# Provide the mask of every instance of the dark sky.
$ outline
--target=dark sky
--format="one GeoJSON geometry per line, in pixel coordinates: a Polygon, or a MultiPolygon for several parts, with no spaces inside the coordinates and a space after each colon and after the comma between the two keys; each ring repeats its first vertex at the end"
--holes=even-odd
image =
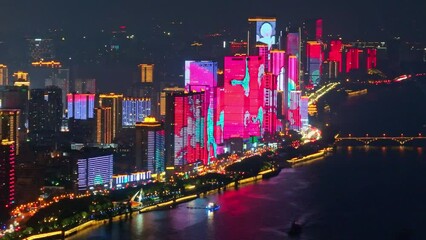
{"type": "Polygon", "coordinates": [[[379,40],[392,36],[398,36],[410,40],[425,40],[426,32],[426,0],[366,0],[348,1],[326,0],[264,0],[260,1],[246,0],[183,0],[179,1],[169,0],[66,0],[0,0],[0,36],[24,33],[28,34],[38,30],[42,31],[49,27],[62,27],[73,32],[85,32],[93,29],[106,28],[119,25],[126,25],[138,31],[143,31],[149,24],[152,19],[183,19],[189,28],[203,29],[207,32],[214,32],[226,25],[234,31],[245,28],[249,16],[276,16],[279,29],[290,22],[296,25],[305,19],[320,17],[324,19],[324,33],[342,34],[344,38],[354,39],[379,40]]]}

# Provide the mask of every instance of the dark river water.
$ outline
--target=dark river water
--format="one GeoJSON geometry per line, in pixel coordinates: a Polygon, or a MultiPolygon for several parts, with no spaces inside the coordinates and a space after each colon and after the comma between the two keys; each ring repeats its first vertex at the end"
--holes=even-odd
{"type": "MultiPolygon", "coordinates": [[[[328,240],[369,239],[426,239],[426,146],[419,146],[392,146],[384,147],[378,146],[338,147],[335,153],[324,158],[294,168],[282,170],[277,177],[243,186],[237,190],[229,189],[224,192],[210,195],[179,205],[177,208],[165,211],[157,211],[134,215],[132,219],[119,221],[85,230],[68,239],[168,239],[181,240],[202,239],[324,239],[328,240]],[[286,234],[293,219],[298,219],[303,225],[301,236],[291,238],[286,234]],[[216,202],[222,207],[214,213],[199,209],[192,209],[187,207],[203,207],[209,202],[216,202]]],[[[341,118],[338,122],[341,131],[346,132],[379,134],[385,131],[389,133],[413,133],[424,132],[423,125],[426,121],[426,97],[424,85],[413,85],[374,89],[365,96],[350,99],[341,105],[337,116],[341,118]]]]}
{"type": "Polygon", "coordinates": [[[244,186],[237,190],[230,190],[181,204],[177,208],[165,211],[157,211],[134,215],[132,219],[115,222],[86,230],[75,235],[69,239],[252,239],[291,239],[287,234],[291,221],[296,218],[304,224],[302,233],[297,239],[426,239],[426,149],[421,147],[339,147],[334,154],[302,166],[290,169],[284,169],[277,177],[244,186]],[[191,209],[186,207],[203,207],[210,201],[218,203],[221,207],[218,211],[212,213],[201,209],[191,209]]]}

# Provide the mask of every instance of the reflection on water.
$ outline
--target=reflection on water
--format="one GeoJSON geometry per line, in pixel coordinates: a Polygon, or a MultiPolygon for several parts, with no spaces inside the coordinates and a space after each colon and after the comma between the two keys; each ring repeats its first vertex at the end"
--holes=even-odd
{"type": "Polygon", "coordinates": [[[209,195],[180,205],[175,209],[137,214],[127,221],[116,222],[81,232],[69,239],[244,239],[290,239],[287,234],[292,221],[297,218],[303,225],[303,231],[299,239],[426,239],[426,194],[426,158],[424,148],[408,147],[339,147],[333,155],[298,168],[284,169],[277,177],[244,186],[236,190],[229,189],[221,193],[209,195]],[[221,207],[218,211],[212,212],[202,209],[191,209],[195,207],[205,207],[208,202],[217,202],[221,207]]]}

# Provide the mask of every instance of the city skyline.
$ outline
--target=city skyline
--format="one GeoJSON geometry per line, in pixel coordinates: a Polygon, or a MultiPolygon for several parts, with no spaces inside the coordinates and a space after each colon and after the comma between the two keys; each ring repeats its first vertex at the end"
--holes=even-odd
{"type": "Polygon", "coordinates": [[[424,2],[417,0],[410,3],[398,1],[386,2],[361,0],[352,5],[348,2],[318,1],[311,0],[286,2],[275,0],[270,0],[261,2],[248,1],[243,4],[237,2],[217,1],[213,4],[209,2],[190,0],[182,2],[153,1],[143,2],[132,0],[124,3],[119,1],[100,2],[89,2],[80,0],[72,1],[65,1],[60,4],[56,1],[46,0],[43,5],[39,2],[20,0],[22,1],[3,1],[0,5],[2,12],[0,19],[0,37],[6,37],[12,33],[36,34],[50,28],[63,28],[74,33],[85,33],[99,29],[109,30],[114,27],[126,25],[141,34],[147,31],[152,24],[174,21],[182,21],[188,26],[187,33],[196,33],[217,32],[225,27],[234,31],[243,30],[246,23],[246,19],[251,16],[268,16],[277,17],[280,28],[284,29],[288,24],[297,25],[301,23],[306,19],[317,18],[323,18],[327,25],[326,33],[341,34],[344,38],[353,39],[379,40],[397,36],[411,40],[421,41],[425,39],[426,30],[423,26],[426,21],[426,16],[421,12],[426,6],[424,2]],[[201,32],[204,27],[206,32],[201,32]]]}

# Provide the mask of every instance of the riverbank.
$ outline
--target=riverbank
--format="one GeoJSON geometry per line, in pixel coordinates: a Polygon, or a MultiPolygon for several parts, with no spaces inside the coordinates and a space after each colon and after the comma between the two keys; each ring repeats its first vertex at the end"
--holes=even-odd
{"type": "Polygon", "coordinates": [[[288,163],[292,164],[292,165],[301,163],[322,158],[327,154],[333,151],[333,149],[332,147],[329,147],[322,149],[315,153],[305,156],[301,157],[297,157],[287,160],[288,163]]]}
{"type": "Polygon", "coordinates": [[[228,188],[236,188],[242,185],[258,181],[278,175],[281,169],[271,169],[260,172],[255,176],[241,179],[205,192],[197,194],[193,194],[185,196],[150,206],[143,207],[143,208],[135,211],[123,213],[108,219],[94,220],[90,220],[86,222],[67,230],[59,231],[61,230],[56,231],[32,235],[25,238],[25,240],[48,239],[64,239],[77,233],[81,231],[95,226],[104,224],[108,224],[112,222],[130,218],[136,214],[173,208],[177,205],[193,200],[206,195],[216,193],[219,191],[225,190],[228,188]]]}

